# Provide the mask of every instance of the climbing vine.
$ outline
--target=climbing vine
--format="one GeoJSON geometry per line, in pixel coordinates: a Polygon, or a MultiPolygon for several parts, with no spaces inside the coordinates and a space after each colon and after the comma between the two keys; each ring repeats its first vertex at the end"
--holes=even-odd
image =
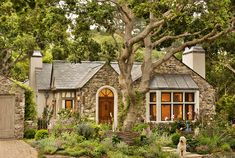
{"type": "Polygon", "coordinates": [[[25,110],[24,119],[27,120],[35,120],[37,115],[36,106],[36,104],[34,98],[34,93],[32,89],[26,85],[23,84],[19,82],[15,81],[16,85],[20,86],[21,88],[25,90],[25,110]]]}
{"type": "MultiPolygon", "coordinates": [[[[130,98],[129,96],[126,96],[126,104],[124,104],[121,100],[119,104],[120,105],[119,108],[118,119],[119,117],[118,123],[118,127],[121,128],[129,110],[130,104],[131,103],[130,98]]],[[[137,113],[139,111],[142,104],[144,100],[144,94],[138,91],[135,91],[135,96],[136,104],[135,108],[137,113]]]]}

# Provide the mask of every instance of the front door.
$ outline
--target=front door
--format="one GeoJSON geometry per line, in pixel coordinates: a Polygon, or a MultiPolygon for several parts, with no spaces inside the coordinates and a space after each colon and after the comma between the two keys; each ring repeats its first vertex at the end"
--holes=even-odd
{"type": "Polygon", "coordinates": [[[114,98],[113,93],[110,89],[106,88],[104,88],[99,94],[99,123],[107,123],[111,124],[113,122],[114,116],[114,98]]]}

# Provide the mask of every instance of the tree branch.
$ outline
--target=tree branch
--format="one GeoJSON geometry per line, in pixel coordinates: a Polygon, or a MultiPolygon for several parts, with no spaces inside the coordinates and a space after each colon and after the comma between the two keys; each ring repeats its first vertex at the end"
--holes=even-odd
{"type": "Polygon", "coordinates": [[[140,47],[141,49],[141,44],[138,44],[135,48],[134,46],[132,53],[135,53],[140,47]]]}
{"type": "Polygon", "coordinates": [[[115,32],[116,34],[123,38],[124,38],[124,36],[123,32],[122,32],[118,29],[116,29],[115,32]]]}
{"type": "Polygon", "coordinates": [[[201,33],[201,31],[193,33],[189,33],[187,32],[179,35],[171,36],[165,36],[154,42],[153,43],[153,47],[155,47],[165,41],[171,39],[177,39],[189,36],[197,35],[201,33]]]}
{"type": "Polygon", "coordinates": [[[134,45],[133,44],[138,42],[142,40],[154,29],[161,26],[162,25],[166,22],[166,19],[171,19],[176,17],[173,13],[172,14],[170,10],[166,12],[163,15],[163,19],[162,19],[158,21],[152,22],[151,20],[150,22],[141,33],[140,33],[136,36],[132,38],[129,42],[130,45],[134,45]]]}
{"type": "Polygon", "coordinates": [[[224,34],[224,33],[228,33],[230,30],[230,33],[233,29],[233,27],[230,27],[225,30],[218,33],[216,33],[216,30],[212,30],[211,32],[204,36],[198,39],[195,39],[191,41],[186,42],[176,48],[173,48],[172,50],[165,54],[165,56],[159,60],[154,63],[153,64],[153,68],[156,68],[157,67],[162,63],[167,60],[176,53],[183,50],[185,47],[189,46],[193,46],[199,43],[202,43],[204,41],[210,41],[216,39],[213,37],[218,37],[224,34]]]}
{"type": "Polygon", "coordinates": [[[223,65],[235,74],[235,69],[229,64],[225,64],[223,65]]]}

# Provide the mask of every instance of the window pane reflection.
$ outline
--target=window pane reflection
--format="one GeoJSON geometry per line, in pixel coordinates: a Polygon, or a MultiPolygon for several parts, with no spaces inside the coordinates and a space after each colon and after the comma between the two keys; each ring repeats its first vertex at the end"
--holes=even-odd
{"type": "Polygon", "coordinates": [[[162,92],[161,97],[161,101],[164,102],[170,102],[171,100],[171,93],[167,92],[162,92]]]}
{"type": "Polygon", "coordinates": [[[156,121],[156,116],[157,112],[156,108],[156,104],[150,104],[150,120],[152,121],[156,121]]]}
{"type": "Polygon", "coordinates": [[[156,93],[154,92],[155,93],[150,93],[150,102],[156,102],[156,93]]]}
{"type": "Polygon", "coordinates": [[[171,105],[167,104],[168,105],[161,105],[161,120],[163,121],[167,121],[171,120],[171,105]]]}
{"type": "Polygon", "coordinates": [[[176,93],[173,93],[173,101],[176,102],[183,102],[183,93],[181,93],[177,92],[178,93],[174,92],[176,93]]]}
{"type": "Polygon", "coordinates": [[[185,102],[194,102],[194,93],[185,93],[185,102]]]}
{"type": "Polygon", "coordinates": [[[177,104],[173,105],[173,110],[174,120],[183,120],[183,105],[182,105],[177,104]]]}
{"type": "Polygon", "coordinates": [[[186,120],[193,120],[194,118],[194,105],[188,104],[186,104],[185,107],[185,114],[186,120]]]}

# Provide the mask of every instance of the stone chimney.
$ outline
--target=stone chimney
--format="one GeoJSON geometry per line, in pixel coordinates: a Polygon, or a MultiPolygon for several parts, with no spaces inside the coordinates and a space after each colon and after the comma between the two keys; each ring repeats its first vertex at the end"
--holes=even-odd
{"type": "Polygon", "coordinates": [[[201,46],[197,45],[195,46],[194,46],[189,49],[190,48],[185,48],[185,52],[184,50],[182,59],[183,63],[192,69],[196,72],[201,76],[204,78],[205,78],[205,51],[201,46]]]}
{"type": "Polygon", "coordinates": [[[34,91],[35,93],[36,91],[36,68],[42,68],[42,53],[41,55],[40,51],[34,51],[33,54],[30,59],[30,63],[29,78],[29,85],[34,91]]]}

